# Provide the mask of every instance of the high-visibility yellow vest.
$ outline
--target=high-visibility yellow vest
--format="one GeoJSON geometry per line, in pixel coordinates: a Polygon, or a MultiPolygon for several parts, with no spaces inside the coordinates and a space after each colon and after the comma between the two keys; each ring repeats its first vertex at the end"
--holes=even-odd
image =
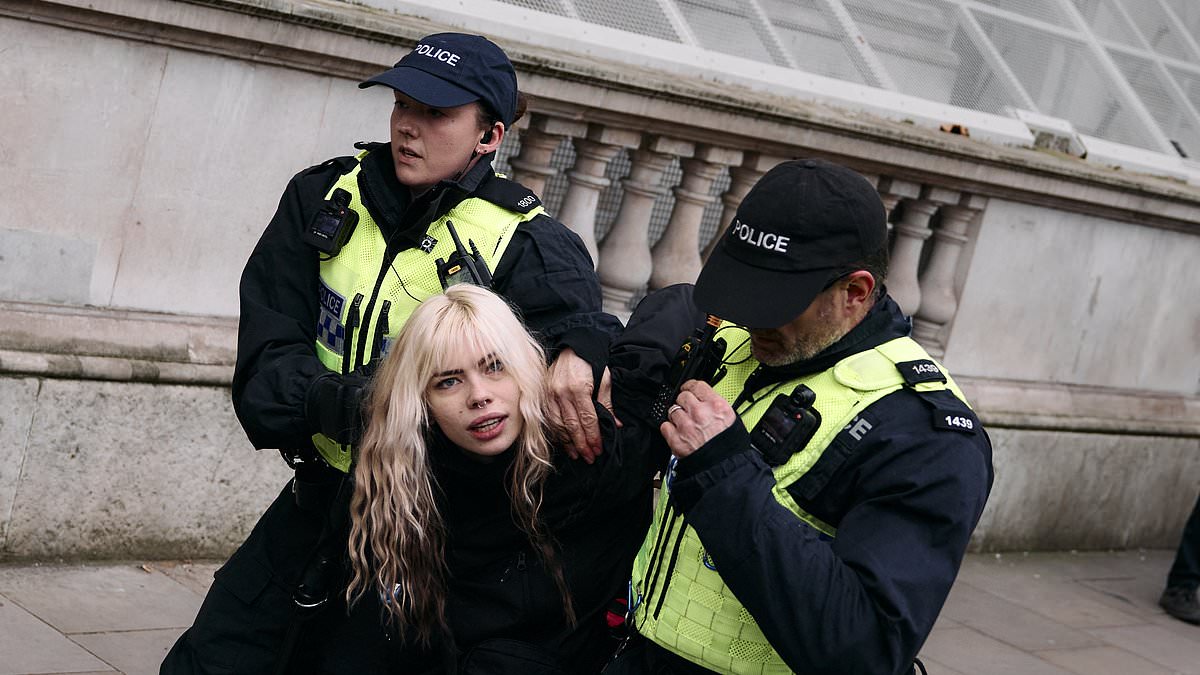
{"type": "MultiPolygon", "coordinates": [[[[651,527],[636,558],[632,577],[633,623],[639,633],[675,654],[718,672],[745,674],[780,674],[792,672],[769,643],[751,615],[723,581],[695,531],[681,518],[666,518],[670,496],[669,480],[664,482],[651,527]],[[671,560],[676,560],[672,571],[668,572],[671,560]]],[[[897,364],[933,359],[914,340],[903,336],[866,351],[847,357],[827,370],[768,387],[742,406],[738,414],[747,429],[753,429],[778,394],[789,394],[800,384],[806,385],[817,394],[813,407],[820,415],[820,426],[805,447],[773,470],[776,482],[772,492],[776,500],[805,522],[832,538],[837,529],[803,510],[786,489],[814,466],[834,437],[871,404],[906,385],[897,364]]],[[[732,404],[742,392],[745,381],[760,363],[750,356],[749,335],[737,328],[724,329],[722,335],[736,350],[725,356],[729,371],[714,389],[732,404]]],[[[922,382],[911,387],[919,393],[948,389],[966,404],[965,396],[941,366],[935,362],[946,382],[922,382]]]]}
{"type": "MultiPolygon", "coordinates": [[[[420,302],[442,291],[435,260],[449,258],[456,248],[445,222],[451,221],[465,246],[468,239],[476,244],[490,271],[494,270],[519,224],[545,212],[540,205],[525,213],[515,212],[480,198],[465,199],[428,227],[421,246],[400,251],[386,269],[382,269],[387,242],[367,208],[362,203],[358,182],[365,151],[358,155],[354,168],[342,175],[329,190],[325,198],[330,199],[337,188],[351,194],[349,206],[359,216],[355,230],[338,255],[320,261],[320,309],[316,339],[317,356],[330,371],[348,373],[385,353],[391,341],[420,302]]],[[[311,438],[317,450],[332,467],[348,472],[351,461],[351,448],[318,433],[311,438]]]]}

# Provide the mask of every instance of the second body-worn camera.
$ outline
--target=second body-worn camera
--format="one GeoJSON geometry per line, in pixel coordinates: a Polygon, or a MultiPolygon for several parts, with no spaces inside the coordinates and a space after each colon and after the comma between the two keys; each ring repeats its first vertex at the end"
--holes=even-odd
{"type": "Polygon", "coordinates": [[[794,454],[804,448],[812,438],[820,425],[820,414],[812,408],[816,395],[808,386],[801,384],[796,387],[790,395],[777,395],[751,433],[751,446],[760,453],[769,466],[781,466],[794,454]]]}

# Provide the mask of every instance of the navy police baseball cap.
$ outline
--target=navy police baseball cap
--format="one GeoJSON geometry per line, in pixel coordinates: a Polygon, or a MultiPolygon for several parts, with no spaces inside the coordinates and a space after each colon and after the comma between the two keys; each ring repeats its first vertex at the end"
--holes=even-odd
{"type": "Polygon", "coordinates": [[[509,128],[516,117],[517,99],[517,84],[515,71],[508,57],[500,47],[482,36],[457,33],[440,33],[423,37],[413,50],[396,63],[394,67],[359,84],[360,88],[381,84],[392,88],[425,105],[437,108],[448,108],[479,101],[500,119],[509,128]]]}
{"type": "Polygon", "coordinates": [[[740,204],[734,219],[704,265],[696,282],[694,297],[701,310],[749,328],[778,328],[798,317],[831,282],[853,270],[853,265],[887,248],[887,214],[875,187],[863,176],[843,166],[814,158],[782,162],[761,177],[740,204]]]}

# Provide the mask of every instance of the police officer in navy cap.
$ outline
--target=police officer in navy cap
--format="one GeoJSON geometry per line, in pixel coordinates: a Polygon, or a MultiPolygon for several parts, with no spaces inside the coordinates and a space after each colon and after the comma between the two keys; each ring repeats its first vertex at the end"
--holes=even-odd
{"type": "Polygon", "coordinates": [[[613,348],[610,365],[645,374],[646,382],[622,382],[616,391],[668,382],[669,364],[653,359],[661,350],[698,333],[688,358],[708,361],[701,378],[683,382],[660,428],[669,451],[662,494],[632,574],[628,642],[606,674],[779,673],[888,675],[913,672],[915,659],[946,598],[989,493],[993,477],[990,439],[946,370],[909,337],[910,323],[883,287],[888,263],[886,212],[871,182],[846,167],[816,159],[784,162],[766,173],[747,195],[694,285],[672,286],[644,299],[613,348]]]}
{"type": "Polygon", "coordinates": [[[488,286],[512,302],[556,359],[552,378],[561,417],[585,460],[600,446],[592,393],[618,320],[601,312],[600,286],[584,244],[576,235],[545,213],[537,194],[496,174],[491,164],[499,145],[526,108],[512,64],[500,46],[478,35],[442,33],[425,37],[392,68],[359,84],[394,89],[388,142],[356,144],[357,153],[331,159],[294,176],[245,267],[241,281],[241,315],[232,396],[236,414],[254,447],[278,449],[296,472],[241,546],[219,571],[194,624],[177,642],[162,665],[162,673],[263,673],[307,670],[312,664],[287,664],[307,621],[334,605],[343,588],[347,478],[362,425],[360,405],[371,372],[415,306],[449,284],[466,281],[488,286]]]}

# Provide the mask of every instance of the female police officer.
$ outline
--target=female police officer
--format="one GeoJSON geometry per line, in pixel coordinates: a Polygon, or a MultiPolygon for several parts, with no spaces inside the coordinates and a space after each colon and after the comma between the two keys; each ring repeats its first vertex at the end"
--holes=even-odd
{"type": "MultiPolygon", "coordinates": [[[[331,594],[328,551],[345,551],[344,506],[352,447],[361,431],[360,407],[366,376],[414,307],[466,273],[510,299],[553,354],[577,360],[560,373],[591,373],[575,353],[598,365],[619,323],[600,311],[599,285],[582,241],[545,214],[536,194],[494,174],[492,156],[524,108],[510,60],[498,46],[480,36],[445,33],[427,36],[391,69],[358,85],[364,87],[381,84],[395,90],[389,143],[360,144],[358,155],[331,160],[295,175],[242,273],[238,354],[232,392],[236,414],[255,448],[279,448],[297,473],[228,562],[219,570],[193,627],[183,634],[163,663],[162,672],[270,672],[285,659],[302,616],[296,603],[319,604],[331,594]]],[[[576,376],[574,390],[590,391],[591,379],[576,376]]]]}

